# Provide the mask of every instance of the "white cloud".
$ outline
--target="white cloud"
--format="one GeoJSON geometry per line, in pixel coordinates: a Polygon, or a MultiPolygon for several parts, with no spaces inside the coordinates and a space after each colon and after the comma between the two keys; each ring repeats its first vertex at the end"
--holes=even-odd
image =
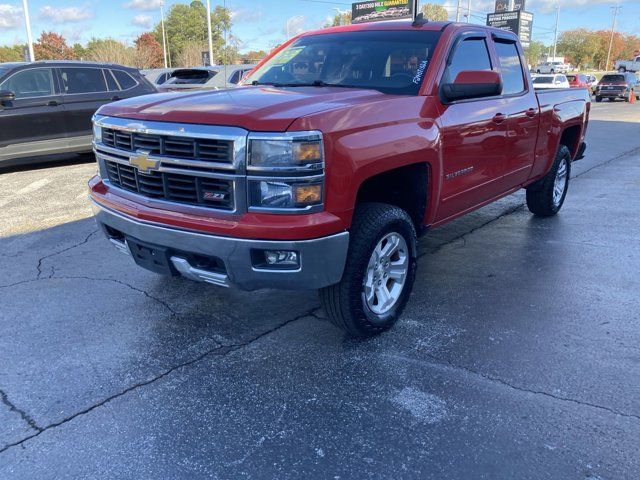
{"type": "Polygon", "coordinates": [[[91,18],[92,14],[88,10],[79,7],[57,8],[49,6],[45,6],[40,9],[40,18],[51,21],[58,24],[77,22],[91,18]]]}
{"type": "Polygon", "coordinates": [[[307,17],[303,16],[297,16],[289,18],[286,22],[284,30],[285,34],[288,32],[289,36],[292,37],[305,31],[309,29],[306,27],[307,17]]]}
{"type": "Polygon", "coordinates": [[[559,4],[562,12],[562,9],[571,9],[600,4],[614,4],[613,0],[527,0],[525,9],[528,11],[539,11],[543,13],[549,13],[555,10],[557,4],[559,4]]]}
{"type": "Polygon", "coordinates": [[[163,6],[164,0],[132,0],[127,3],[123,4],[125,8],[139,10],[147,11],[159,9],[162,4],[163,6]]]}
{"type": "Polygon", "coordinates": [[[12,5],[6,4],[0,4],[0,30],[11,29],[18,27],[23,22],[22,9],[12,5]]]}
{"type": "Polygon", "coordinates": [[[131,23],[136,26],[137,26],[149,29],[152,25],[152,19],[149,15],[139,14],[141,15],[137,15],[133,18],[131,23]]]}
{"type": "Polygon", "coordinates": [[[259,8],[251,8],[242,7],[238,8],[231,9],[230,15],[232,20],[234,23],[241,22],[254,22],[259,20],[264,17],[264,12],[259,8]]]}

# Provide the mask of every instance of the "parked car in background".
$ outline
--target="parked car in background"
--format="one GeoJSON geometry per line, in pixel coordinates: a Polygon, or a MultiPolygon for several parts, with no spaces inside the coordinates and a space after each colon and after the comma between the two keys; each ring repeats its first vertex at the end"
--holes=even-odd
{"type": "Polygon", "coordinates": [[[617,71],[621,73],[630,72],[636,72],[640,71],[640,56],[636,56],[634,60],[624,61],[626,60],[620,60],[616,61],[614,66],[617,71]]]}
{"type": "Polygon", "coordinates": [[[29,162],[32,157],[54,154],[91,152],[92,127],[91,118],[97,109],[109,102],[156,92],[156,88],[135,69],[113,64],[65,61],[40,61],[29,63],[0,63],[0,167],[29,162]]]}
{"type": "Polygon", "coordinates": [[[545,62],[541,63],[536,66],[536,73],[541,74],[568,73],[570,69],[570,65],[564,63],[559,61],[554,61],[552,62],[545,62]]]}
{"type": "Polygon", "coordinates": [[[536,75],[533,79],[533,83],[534,89],[538,89],[571,88],[567,78],[564,74],[555,74],[549,75],[544,74],[540,75],[536,75]]]}
{"type": "Polygon", "coordinates": [[[242,78],[256,66],[254,65],[229,65],[227,66],[203,67],[183,69],[178,69],[172,72],[169,79],[159,86],[159,91],[209,90],[228,88],[232,88],[238,85],[242,78]]]}
{"type": "Polygon", "coordinates": [[[587,74],[587,82],[589,86],[590,91],[593,93],[595,92],[595,89],[598,83],[598,81],[595,75],[591,74],[587,74]]]}
{"type": "Polygon", "coordinates": [[[622,99],[628,102],[632,91],[638,101],[640,98],[640,79],[633,73],[628,72],[622,73],[607,74],[602,77],[597,86],[595,92],[596,98],[596,102],[601,102],[604,98],[611,100],[622,99]]]}
{"type": "Polygon", "coordinates": [[[584,74],[567,74],[566,77],[568,81],[571,88],[585,88],[590,89],[587,76],[584,74]]]}
{"type": "Polygon", "coordinates": [[[177,69],[175,68],[161,68],[159,69],[152,69],[140,70],[140,73],[145,76],[145,78],[155,85],[160,85],[166,82],[170,78],[172,73],[177,69]]]}

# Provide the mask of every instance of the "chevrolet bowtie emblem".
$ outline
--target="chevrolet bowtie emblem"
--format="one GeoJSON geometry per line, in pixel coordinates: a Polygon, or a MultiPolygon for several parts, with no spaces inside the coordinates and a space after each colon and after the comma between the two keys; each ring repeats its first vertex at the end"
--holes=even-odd
{"type": "Polygon", "coordinates": [[[129,164],[137,168],[140,173],[148,173],[157,170],[159,165],[159,161],[150,159],[147,153],[139,152],[138,154],[129,158],[129,164]]]}

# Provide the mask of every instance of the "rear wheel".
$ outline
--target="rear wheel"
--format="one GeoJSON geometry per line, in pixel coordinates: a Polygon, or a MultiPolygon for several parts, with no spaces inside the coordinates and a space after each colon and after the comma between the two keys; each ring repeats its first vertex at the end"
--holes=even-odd
{"type": "Polygon", "coordinates": [[[342,280],[337,284],[321,289],[319,293],[320,301],[330,321],[353,336],[364,337],[375,335],[388,329],[397,321],[403,310],[409,297],[415,278],[417,241],[415,228],[411,219],[405,211],[395,206],[377,203],[363,203],[355,211],[347,261],[342,280]]]}
{"type": "Polygon", "coordinates": [[[601,96],[597,96],[596,94],[595,101],[598,103],[602,102],[602,98],[601,96]]]}
{"type": "Polygon", "coordinates": [[[566,146],[561,145],[551,169],[546,176],[537,182],[527,187],[526,197],[527,205],[530,211],[536,215],[541,216],[551,216],[557,214],[563,205],[568,190],[571,168],[571,155],[569,150],[566,146]]]}
{"type": "Polygon", "coordinates": [[[621,73],[626,73],[626,68],[624,67],[619,67],[618,72],[621,73]]]}

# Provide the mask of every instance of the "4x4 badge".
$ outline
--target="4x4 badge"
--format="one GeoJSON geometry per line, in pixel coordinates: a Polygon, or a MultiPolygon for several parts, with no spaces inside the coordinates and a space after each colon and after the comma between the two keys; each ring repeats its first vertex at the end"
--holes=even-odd
{"type": "Polygon", "coordinates": [[[129,158],[129,164],[137,168],[140,173],[148,173],[157,170],[159,166],[160,161],[150,159],[147,152],[138,152],[138,154],[129,158]]]}

